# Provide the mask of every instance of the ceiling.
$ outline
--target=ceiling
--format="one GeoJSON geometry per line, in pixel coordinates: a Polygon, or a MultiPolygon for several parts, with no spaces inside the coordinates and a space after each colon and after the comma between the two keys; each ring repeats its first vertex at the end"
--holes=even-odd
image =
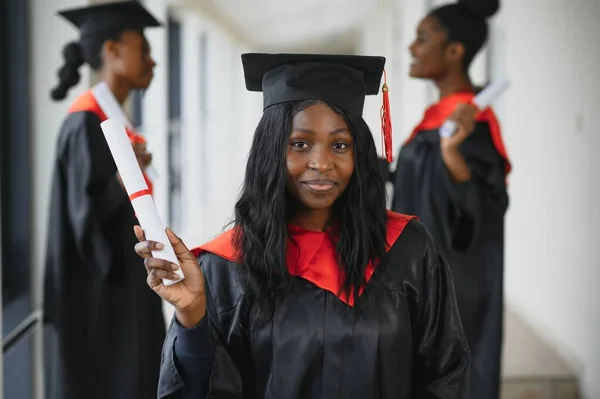
{"type": "Polygon", "coordinates": [[[356,44],[357,33],[366,14],[379,4],[375,0],[304,0],[300,1],[284,0],[186,0],[184,4],[200,8],[202,12],[209,14],[258,50],[275,52],[282,51],[348,52],[353,50],[356,44]]]}

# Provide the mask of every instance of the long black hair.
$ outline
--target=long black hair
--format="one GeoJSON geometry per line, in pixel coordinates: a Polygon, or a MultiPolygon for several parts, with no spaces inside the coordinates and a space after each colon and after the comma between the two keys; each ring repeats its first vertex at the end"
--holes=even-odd
{"type": "MultiPolygon", "coordinates": [[[[318,102],[312,100],[274,105],[266,109],[256,129],[247,164],[245,178],[240,197],[235,206],[235,224],[234,245],[241,260],[241,274],[247,295],[260,299],[268,298],[277,290],[293,287],[286,265],[286,254],[288,234],[287,221],[295,203],[286,188],[287,174],[285,160],[293,115],[318,102]]],[[[337,106],[326,104],[335,112],[342,116],[347,124],[353,137],[355,169],[347,188],[334,205],[334,214],[341,228],[337,243],[337,255],[345,276],[343,290],[348,295],[352,288],[356,301],[359,288],[365,281],[365,268],[370,260],[374,261],[382,258],[386,250],[386,202],[384,182],[380,174],[375,144],[371,132],[361,116],[349,114],[337,106]]]]}
{"type": "Polygon", "coordinates": [[[86,62],[94,70],[99,70],[102,66],[102,59],[101,55],[102,47],[107,40],[119,41],[121,37],[123,30],[107,31],[100,35],[83,36],[79,42],[69,42],[63,49],[64,64],[60,68],[57,73],[59,80],[58,84],[51,90],[51,98],[56,101],[63,100],[71,88],[78,84],[80,80],[79,68],[86,62]]]}

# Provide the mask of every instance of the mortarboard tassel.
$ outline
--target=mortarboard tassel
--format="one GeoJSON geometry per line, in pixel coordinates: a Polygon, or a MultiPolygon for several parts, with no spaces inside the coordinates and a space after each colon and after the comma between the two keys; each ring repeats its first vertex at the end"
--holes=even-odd
{"type": "Polygon", "coordinates": [[[386,72],[384,69],[384,83],[382,88],[383,98],[383,104],[381,110],[382,132],[383,150],[384,156],[388,163],[391,163],[393,158],[392,151],[392,128],[390,111],[389,96],[389,89],[387,85],[387,79],[386,72]]]}

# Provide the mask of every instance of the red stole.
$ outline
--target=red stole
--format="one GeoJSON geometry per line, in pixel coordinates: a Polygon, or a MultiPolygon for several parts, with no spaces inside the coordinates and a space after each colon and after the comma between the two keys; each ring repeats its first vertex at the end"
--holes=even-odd
{"type": "MultiPolygon", "coordinates": [[[[457,105],[461,103],[471,103],[476,94],[470,93],[457,93],[441,99],[438,103],[431,106],[426,110],[423,119],[414,129],[410,137],[406,140],[405,144],[411,141],[420,131],[438,129],[454,111],[457,105]]],[[[502,139],[500,125],[492,109],[488,107],[483,112],[479,112],[476,117],[476,121],[481,122],[487,122],[489,126],[492,141],[497,151],[505,161],[505,175],[509,174],[511,170],[511,165],[502,139]]]]}
{"type": "MultiPolygon", "coordinates": [[[[337,296],[344,302],[350,306],[354,306],[354,295],[347,297],[341,292],[344,279],[344,272],[339,266],[336,258],[335,243],[329,232],[321,232],[305,230],[299,227],[290,225],[288,229],[289,235],[287,248],[286,261],[288,270],[291,275],[301,277],[311,282],[322,289],[330,292],[337,296]]],[[[235,262],[239,261],[232,243],[233,229],[225,232],[212,241],[192,250],[196,258],[203,252],[209,252],[231,261],[235,262]]],[[[409,221],[417,218],[388,211],[387,232],[387,251],[394,244],[409,221]]],[[[378,264],[370,262],[367,266],[365,272],[365,279],[368,284],[378,264]]],[[[364,287],[359,290],[359,296],[363,293],[364,287]]]]}
{"type": "MultiPolygon", "coordinates": [[[[88,90],[77,98],[68,110],[68,113],[83,112],[91,112],[98,116],[101,122],[105,121],[107,117],[97,102],[91,90],[88,90]]],[[[147,139],[126,127],[126,131],[131,143],[140,143],[145,144],[147,139]]],[[[151,195],[153,192],[153,184],[144,171],[142,171],[145,180],[151,195]]]]}

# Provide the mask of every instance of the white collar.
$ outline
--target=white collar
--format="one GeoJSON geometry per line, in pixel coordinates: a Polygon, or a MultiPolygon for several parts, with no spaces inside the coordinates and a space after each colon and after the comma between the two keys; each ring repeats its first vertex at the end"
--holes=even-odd
{"type": "Polygon", "coordinates": [[[133,130],[133,124],[122,108],[105,82],[101,81],[92,88],[91,91],[95,99],[107,118],[117,118],[121,119],[127,128],[133,130]]]}

